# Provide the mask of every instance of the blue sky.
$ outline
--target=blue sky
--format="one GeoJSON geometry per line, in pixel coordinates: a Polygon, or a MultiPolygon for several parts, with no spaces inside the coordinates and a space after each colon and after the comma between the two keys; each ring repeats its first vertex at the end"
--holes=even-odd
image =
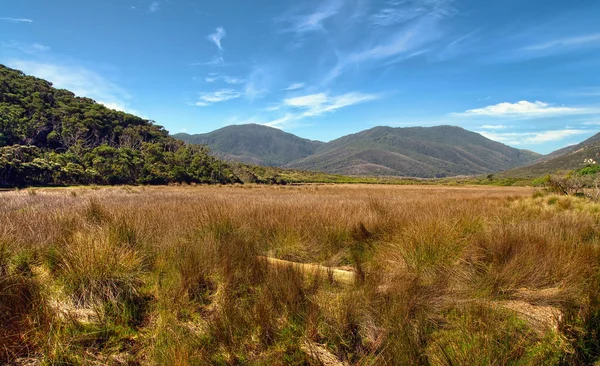
{"type": "Polygon", "coordinates": [[[457,125],[513,146],[544,153],[576,143],[600,131],[600,0],[506,0],[502,1],[420,0],[301,0],[113,0],[93,1],[71,0],[0,0],[0,63],[46,79],[81,96],[88,96],[114,109],[128,111],[156,121],[172,132],[204,133],[230,124],[259,123],[279,128],[303,137],[325,141],[379,125],[412,126],[457,125]]]}

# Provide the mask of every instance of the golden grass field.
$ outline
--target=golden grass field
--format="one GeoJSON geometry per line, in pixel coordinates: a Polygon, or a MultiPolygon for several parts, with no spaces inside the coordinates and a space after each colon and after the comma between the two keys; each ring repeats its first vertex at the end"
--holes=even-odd
{"type": "Polygon", "coordinates": [[[553,195],[530,188],[346,185],[262,186],[236,186],[71,188],[65,189],[34,189],[0,192],[0,364],[179,365],[575,365],[594,364],[600,355],[600,205],[581,198],[553,195]]]}

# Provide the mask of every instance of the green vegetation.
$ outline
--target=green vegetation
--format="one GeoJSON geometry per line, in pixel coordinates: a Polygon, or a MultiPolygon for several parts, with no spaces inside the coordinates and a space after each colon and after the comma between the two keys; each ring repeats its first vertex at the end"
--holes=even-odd
{"type": "Polygon", "coordinates": [[[54,89],[49,82],[25,75],[0,64],[0,186],[99,184],[163,184],[181,182],[194,183],[229,183],[239,181],[227,165],[210,155],[207,147],[187,145],[170,137],[165,130],[149,121],[129,114],[109,109],[87,98],[80,98],[65,90],[54,89]]]}
{"type": "Polygon", "coordinates": [[[525,188],[356,185],[265,186],[261,185],[217,185],[192,187],[131,187],[46,189],[40,188],[0,193],[0,364],[227,365],[589,365],[600,361],[600,205],[582,197],[557,195],[525,188]]]}

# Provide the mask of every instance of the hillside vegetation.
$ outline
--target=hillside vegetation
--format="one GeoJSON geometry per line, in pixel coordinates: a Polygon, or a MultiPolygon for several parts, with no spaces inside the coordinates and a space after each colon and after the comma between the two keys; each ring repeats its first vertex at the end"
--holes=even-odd
{"type": "Polygon", "coordinates": [[[599,360],[600,349],[600,206],[583,198],[535,193],[529,188],[477,188],[317,185],[298,187],[241,185],[235,186],[33,189],[0,193],[0,363],[30,365],[439,365],[590,365],[599,360]]]}
{"type": "Polygon", "coordinates": [[[164,129],[148,120],[107,108],[87,98],[79,98],[69,91],[56,89],[48,82],[0,65],[0,186],[84,184],[163,184],[175,182],[233,182],[237,180],[227,165],[213,157],[206,147],[185,144],[170,137],[164,129]]]}
{"type": "Polygon", "coordinates": [[[541,156],[529,151],[515,149],[488,139],[476,133],[450,126],[402,128],[378,127],[343,137],[327,143],[321,143],[303,139],[270,127],[255,125],[238,125],[227,127],[204,135],[192,135],[178,134],[173,136],[189,143],[204,143],[211,147],[217,156],[246,163],[316,171],[341,175],[386,176],[420,177],[429,178],[479,174],[502,171],[529,163],[541,156]]]}

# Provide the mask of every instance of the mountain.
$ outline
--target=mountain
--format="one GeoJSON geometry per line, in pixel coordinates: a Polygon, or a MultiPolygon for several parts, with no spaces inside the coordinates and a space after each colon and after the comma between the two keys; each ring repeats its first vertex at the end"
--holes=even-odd
{"type": "Polygon", "coordinates": [[[229,166],[211,155],[206,147],[193,145],[187,146],[169,136],[166,130],[150,121],[130,114],[110,109],[88,98],[81,98],[68,91],[54,88],[50,82],[27,75],[0,64],[0,186],[98,184],[161,184],[185,182],[210,183],[228,183],[239,181],[229,166]]]}
{"type": "Polygon", "coordinates": [[[249,164],[254,164],[268,166],[282,166],[288,163],[314,154],[323,144],[322,142],[304,139],[278,129],[256,124],[248,124],[244,125],[233,125],[222,128],[209,133],[192,135],[181,133],[173,135],[173,137],[191,144],[207,144],[215,154],[227,160],[233,160],[249,164]]]}
{"type": "Polygon", "coordinates": [[[289,163],[286,167],[325,171],[331,173],[353,175],[378,175],[428,177],[441,177],[495,172],[522,165],[537,159],[539,155],[529,151],[519,150],[488,139],[479,134],[465,130],[459,127],[447,126],[415,127],[405,128],[377,127],[337,139],[326,144],[314,155],[289,163]]]}
{"type": "Polygon", "coordinates": [[[377,127],[325,143],[303,139],[273,128],[257,125],[240,125],[226,127],[207,134],[197,135],[178,134],[173,136],[189,143],[205,143],[219,156],[248,163],[348,175],[410,176],[415,177],[440,177],[497,172],[524,165],[538,159],[540,155],[529,151],[516,149],[488,139],[479,134],[451,126],[401,128],[377,127]]]}
{"type": "Polygon", "coordinates": [[[545,175],[579,169],[584,167],[584,160],[589,159],[596,161],[600,161],[600,133],[599,133],[578,144],[570,146],[560,149],[537,160],[532,164],[507,171],[502,174],[504,176],[522,178],[528,178],[539,177],[545,175]]]}

